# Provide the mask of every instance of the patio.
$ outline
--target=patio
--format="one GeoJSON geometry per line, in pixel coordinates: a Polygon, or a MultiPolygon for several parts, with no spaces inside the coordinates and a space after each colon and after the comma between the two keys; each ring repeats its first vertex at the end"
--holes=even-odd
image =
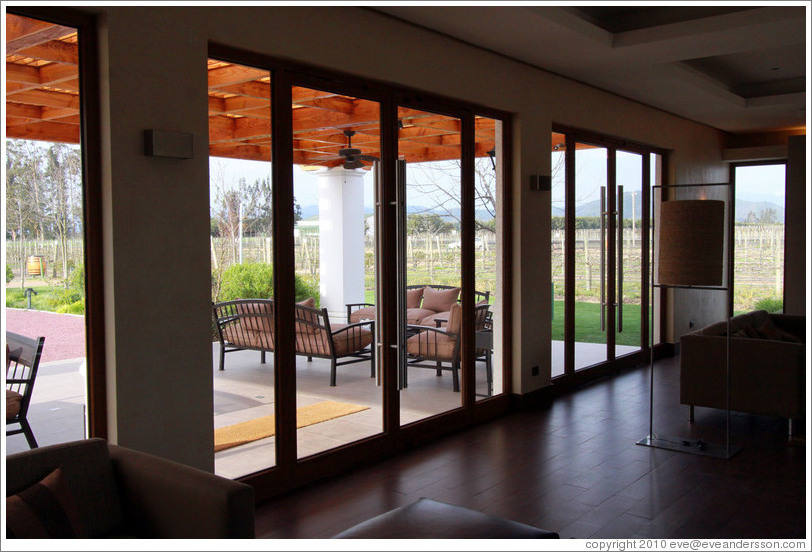
{"type": "MultiPolygon", "coordinates": [[[[338,368],[338,386],[329,387],[329,360],[297,358],[297,407],[328,400],[370,406],[367,410],[298,429],[298,457],[303,457],[380,433],[382,429],[381,389],[369,375],[368,363],[360,363],[338,368]]],[[[28,417],[40,446],[84,438],[84,359],[79,358],[41,363],[28,417]]],[[[212,343],[212,369],[214,381],[214,427],[217,428],[273,414],[273,365],[270,355],[266,364],[260,364],[260,354],[255,351],[241,351],[228,354],[225,371],[218,371],[219,343],[212,343]]],[[[438,378],[433,370],[411,369],[409,373],[409,386],[401,394],[401,421],[405,424],[460,406],[460,394],[452,391],[450,374],[438,378]]],[[[234,479],[275,465],[275,437],[270,437],[215,453],[215,474],[234,479]]],[[[6,455],[29,449],[22,434],[6,437],[6,455]]],[[[477,363],[477,393],[485,393],[484,364],[477,363]]]]}

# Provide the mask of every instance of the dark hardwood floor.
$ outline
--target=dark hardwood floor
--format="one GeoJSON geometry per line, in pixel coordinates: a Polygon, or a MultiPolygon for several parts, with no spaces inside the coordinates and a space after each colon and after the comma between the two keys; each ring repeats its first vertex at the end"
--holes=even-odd
{"type": "MultiPolygon", "coordinates": [[[[531,412],[514,413],[334,479],[257,505],[257,538],[327,538],[359,522],[425,496],[559,532],[562,538],[804,538],[806,525],[806,442],[804,438],[788,441],[786,420],[735,413],[731,415],[731,442],[743,449],[729,461],[640,446],[634,443],[649,432],[649,369],[646,365],[597,382],[555,399],[550,405],[531,412]]],[[[656,434],[703,438],[707,442],[724,443],[725,412],[697,407],[695,424],[687,423],[688,408],[679,404],[679,369],[677,357],[658,362],[655,368],[655,406],[654,429],[656,434]]]]}

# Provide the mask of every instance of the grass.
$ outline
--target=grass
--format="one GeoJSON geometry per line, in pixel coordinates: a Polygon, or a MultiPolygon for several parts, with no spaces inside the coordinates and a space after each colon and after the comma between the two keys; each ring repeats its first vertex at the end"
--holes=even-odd
{"type": "MultiPolygon", "coordinates": [[[[600,307],[599,303],[575,302],[575,342],[606,343],[606,334],[600,330],[600,307]]],[[[640,346],[640,305],[623,305],[623,332],[617,334],[616,344],[621,345],[640,346]]],[[[554,308],[552,324],[552,340],[564,341],[564,301],[554,301],[554,308]]]]}
{"type": "MultiPolygon", "coordinates": [[[[34,310],[48,311],[52,312],[56,311],[56,306],[54,305],[55,293],[58,289],[52,286],[32,287],[32,289],[38,294],[31,297],[31,309],[34,310]]],[[[28,308],[28,303],[24,293],[24,289],[17,287],[6,287],[6,308],[19,308],[24,309],[28,308]]]]}

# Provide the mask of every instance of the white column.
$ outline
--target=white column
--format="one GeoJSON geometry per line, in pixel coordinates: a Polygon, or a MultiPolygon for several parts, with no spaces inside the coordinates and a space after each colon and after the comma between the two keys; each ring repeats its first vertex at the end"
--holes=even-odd
{"type": "Polygon", "coordinates": [[[338,167],[319,172],[319,204],[320,306],[328,309],[331,322],[346,322],[346,303],[364,302],[364,195],[362,170],[349,170],[338,167]]]}

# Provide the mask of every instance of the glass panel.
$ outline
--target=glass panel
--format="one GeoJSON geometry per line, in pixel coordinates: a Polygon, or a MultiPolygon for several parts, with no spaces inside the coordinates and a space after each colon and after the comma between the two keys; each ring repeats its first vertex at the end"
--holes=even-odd
{"type": "Polygon", "coordinates": [[[575,155],[575,215],[576,219],[575,244],[575,370],[607,360],[606,333],[601,323],[603,309],[601,303],[607,296],[605,265],[609,253],[607,249],[608,231],[601,232],[601,212],[602,200],[608,206],[607,185],[607,149],[577,143],[575,155]]]}
{"type": "Polygon", "coordinates": [[[9,340],[13,359],[6,373],[7,379],[27,380],[31,383],[7,384],[7,388],[22,395],[30,394],[29,409],[6,426],[7,431],[20,431],[6,437],[6,453],[16,453],[34,447],[81,439],[86,436],[87,374],[86,351],[82,156],[80,138],[79,39],[77,30],[11,14],[6,14],[6,217],[6,330],[32,339],[45,338],[35,378],[30,377],[30,362],[16,363],[14,350],[23,351],[18,341],[9,340]],[[34,31],[48,40],[33,45],[23,38],[34,31]],[[59,108],[43,107],[39,99],[46,96],[59,108]],[[62,53],[58,62],[49,54],[50,50],[62,53]],[[30,430],[24,432],[21,420],[28,423],[30,430]]]}
{"type": "Polygon", "coordinates": [[[273,321],[270,309],[257,303],[237,307],[226,302],[236,300],[268,300],[273,298],[272,259],[272,206],[273,188],[271,176],[271,88],[269,71],[210,59],[208,65],[210,211],[211,221],[212,300],[218,304],[216,317],[221,322],[215,330],[213,347],[215,455],[215,473],[225,477],[236,478],[276,465],[276,440],[272,433],[275,408],[274,369],[271,331],[252,333],[253,329],[272,328],[273,321]],[[259,425],[259,429],[243,444],[235,436],[247,423],[259,425]],[[223,343],[239,347],[254,347],[222,353],[223,343]],[[228,320],[245,311],[253,314],[235,323],[228,320]],[[250,132],[238,132],[238,128],[251,128],[250,132]],[[267,348],[264,355],[257,347],[267,348]]]}
{"type": "Polygon", "coordinates": [[[617,288],[616,295],[619,299],[617,314],[615,357],[639,350],[641,346],[642,255],[645,242],[641,233],[643,208],[642,199],[643,155],[622,151],[616,151],[616,178],[619,216],[617,225],[623,230],[619,232],[617,244],[617,288]]]}
{"type": "Polygon", "coordinates": [[[485,303],[489,305],[487,311],[479,313],[476,319],[477,360],[475,371],[477,400],[501,393],[503,389],[502,340],[502,304],[500,300],[502,287],[501,275],[502,259],[502,205],[501,198],[503,177],[501,128],[501,121],[478,116],[475,120],[476,126],[475,190],[475,287],[477,304],[485,303]]]}
{"type": "Polygon", "coordinates": [[[295,219],[296,308],[297,450],[301,458],[380,433],[382,429],[382,387],[377,386],[375,365],[371,358],[377,298],[375,283],[375,160],[380,158],[380,106],[376,102],[314,89],[292,87],[295,219]]]}
{"type": "Polygon", "coordinates": [[[566,192],[565,171],[566,156],[565,139],[564,134],[552,133],[551,170],[551,295],[553,304],[551,326],[551,377],[563,375],[565,371],[565,349],[564,345],[565,319],[565,209],[566,192]]]}
{"type": "Polygon", "coordinates": [[[735,181],[734,270],[734,315],[754,310],[783,311],[784,224],[785,202],[785,164],[738,166],[735,170],[735,181]]]}
{"type": "Polygon", "coordinates": [[[407,367],[400,396],[402,424],[407,424],[461,406],[461,393],[456,390],[454,372],[459,372],[459,343],[456,313],[461,282],[461,247],[460,226],[461,176],[460,119],[399,107],[398,155],[406,164],[405,202],[406,224],[406,302],[414,306],[407,309],[407,367]]]}

